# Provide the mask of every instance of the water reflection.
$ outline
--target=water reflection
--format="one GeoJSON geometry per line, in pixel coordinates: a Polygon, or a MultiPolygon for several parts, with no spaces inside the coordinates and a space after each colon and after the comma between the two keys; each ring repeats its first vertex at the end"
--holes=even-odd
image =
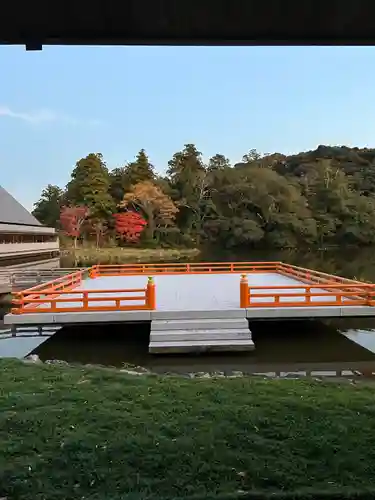
{"type": "Polygon", "coordinates": [[[10,331],[6,330],[0,330],[0,358],[22,358],[26,356],[35,349],[41,344],[45,341],[45,337],[42,337],[36,334],[22,335],[24,336],[13,337],[10,331]]]}
{"type": "Polygon", "coordinates": [[[373,247],[361,249],[348,247],[350,248],[338,248],[327,250],[315,250],[300,252],[295,250],[249,251],[222,251],[218,252],[217,249],[206,248],[197,260],[210,261],[282,261],[291,264],[353,279],[375,283],[375,253],[373,247]]]}
{"type": "Polygon", "coordinates": [[[219,372],[230,373],[234,371],[240,371],[247,374],[262,373],[276,373],[280,376],[289,376],[301,371],[300,375],[327,376],[341,372],[341,376],[349,376],[356,372],[365,372],[368,376],[375,372],[375,354],[352,341],[331,326],[315,321],[301,322],[255,322],[250,325],[256,347],[255,351],[251,353],[189,355],[173,355],[155,356],[148,353],[149,334],[150,328],[149,323],[138,324],[95,326],[84,326],[63,328],[33,351],[43,360],[52,359],[61,359],[73,363],[96,364],[120,367],[126,362],[146,367],[157,373],[162,373],[219,372]]]}

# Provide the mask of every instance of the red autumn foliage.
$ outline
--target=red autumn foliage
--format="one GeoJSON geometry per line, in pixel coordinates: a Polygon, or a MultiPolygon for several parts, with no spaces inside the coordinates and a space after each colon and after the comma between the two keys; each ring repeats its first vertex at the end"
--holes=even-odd
{"type": "Polygon", "coordinates": [[[88,208],[83,206],[67,206],[62,208],[60,214],[60,220],[61,226],[65,234],[73,238],[74,238],[75,245],[77,240],[81,233],[82,227],[87,218],[89,214],[88,208]]]}
{"type": "Polygon", "coordinates": [[[143,230],[147,224],[145,219],[139,213],[132,211],[126,211],[128,212],[114,214],[115,222],[115,228],[116,232],[122,240],[128,243],[137,243],[143,230]]]}

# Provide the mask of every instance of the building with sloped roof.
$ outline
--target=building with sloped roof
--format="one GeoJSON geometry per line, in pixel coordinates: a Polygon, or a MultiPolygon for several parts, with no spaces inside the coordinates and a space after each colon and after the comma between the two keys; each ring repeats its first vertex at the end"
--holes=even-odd
{"type": "Polygon", "coordinates": [[[59,255],[59,240],[57,232],[54,228],[44,226],[32,215],[12,196],[0,185],[0,266],[11,265],[21,262],[33,261],[47,259],[55,257],[59,255]]]}

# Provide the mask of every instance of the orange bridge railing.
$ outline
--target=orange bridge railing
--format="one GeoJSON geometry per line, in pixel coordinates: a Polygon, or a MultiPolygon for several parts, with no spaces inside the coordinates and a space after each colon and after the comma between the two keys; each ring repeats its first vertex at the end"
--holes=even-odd
{"type": "Polygon", "coordinates": [[[247,275],[242,275],[240,283],[240,308],[267,308],[319,306],[375,306],[375,285],[356,282],[348,283],[339,283],[331,283],[327,282],[319,284],[310,283],[305,286],[303,284],[276,286],[278,285],[260,286],[249,286],[247,275]]]}
{"type": "Polygon", "coordinates": [[[73,278],[70,283],[72,287],[56,287],[53,281],[48,288],[42,288],[39,290],[35,290],[37,287],[14,294],[12,314],[19,314],[42,313],[74,312],[94,312],[117,311],[146,310],[152,310],[156,308],[156,303],[155,284],[153,278],[149,276],[146,288],[128,289],[109,289],[81,290],[74,289],[73,286],[79,286],[73,278]]]}
{"type": "Polygon", "coordinates": [[[84,271],[78,271],[14,294],[12,313],[17,314],[50,312],[120,311],[141,310],[156,310],[155,285],[152,276],[159,275],[214,274],[226,274],[231,273],[242,274],[240,286],[240,308],[259,307],[285,307],[351,305],[375,305],[375,286],[357,281],[280,262],[204,262],[202,263],[176,263],[101,265],[94,266],[84,271]],[[120,289],[82,289],[81,284],[86,275],[93,279],[102,277],[144,275],[149,276],[146,288],[129,289],[124,287],[120,289]],[[246,276],[254,273],[275,273],[296,280],[289,285],[277,286],[271,284],[267,286],[250,286],[246,276]]]}
{"type": "Polygon", "coordinates": [[[150,275],[163,274],[206,274],[246,273],[255,273],[276,272],[281,262],[204,262],[202,263],[171,263],[141,264],[105,265],[96,265],[90,268],[90,276],[93,278],[97,277],[110,276],[135,275],[142,274],[150,275]]]}

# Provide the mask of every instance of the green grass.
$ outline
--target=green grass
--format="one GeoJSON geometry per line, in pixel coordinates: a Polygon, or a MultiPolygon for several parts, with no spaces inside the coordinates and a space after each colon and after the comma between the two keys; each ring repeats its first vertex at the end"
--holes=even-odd
{"type": "Polygon", "coordinates": [[[68,267],[75,265],[82,267],[98,264],[120,264],[141,262],[145,263],[150,262],[176,262],[194,259],[200,254],[198,249],[152,249],[129,248],[113,247],[96,249],[96,248],[85,247],[74,250],[65,250],[63,253],[64,267],[68,267]]]}
{"type": "Polygon", "coordinates": [[[370,386],[328,383],[298,380],[224,379],[186,379],[174,377],[140,376],[132,377],[107,369],[34,365],[2,360],[0,364],[2,374],[0,390],[0,495],[12,500],[57,500],[84,499],[97,500],[190,498],[194,499],[287,498],[373,498],[370,486],[375,484],[375,407],[374,388],[370,386]]]}

